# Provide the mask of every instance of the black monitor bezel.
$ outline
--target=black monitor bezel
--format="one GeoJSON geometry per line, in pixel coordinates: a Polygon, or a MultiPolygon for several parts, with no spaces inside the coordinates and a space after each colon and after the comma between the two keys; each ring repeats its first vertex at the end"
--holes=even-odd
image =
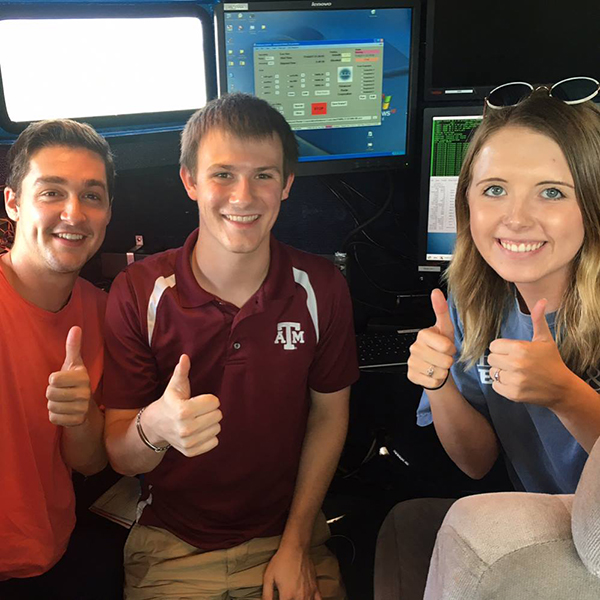
{"type": "MultiPolygon", "coordinates": [[[[433,79],[433,67],[435,60],[435,54],[444,53],[444,48],[436,48],[435,38],[436,16],[436,5],[444,2],[452,7],[450,0],[424,0],[426,7],[424,40],[425,44],[423,78],[423,100],[428,103],[435,102],[455,102],[460,105],[473,101],[483,101],[495,87],[508,82],[510,78],[486,84],[458,85],[447,87],[435,86],[433,79]]],[[[519,38],[515,41],[510,42],[510,35],[507,31],[507,37],[502,41],[509,41],[513,46],[517,44],[524,48],[533,48],[531,40],[519,38]]],[[[574,72],[564,74],[565,78],[571,76],[581,75],[599,78],[598,72],[591,72],[581,73],[576,65],[572,65],[574,72]]],[[[549,81],[533,79],[529,82],[533,85],[551,84],[559,80],[549,81]]],[[[485,48],[478,47],[473,49],[472,54],[481,53],[485,54],[485,48]]],[[[462,32],[456,32],[456,36],[467,39],[468,33],[462,32]]],[[[453,59],[460,62],[462,56],[457,56],[453,59]]],[[[490,40],[491,44],[499,40],[490,40]]],[[[455,7],[461,3],[454,2],[455,7]]],[[[475,26],[469,22],[468,27],[475,26]]],[[[477,24],[482,28],[485,24],[477,24]]],[[[485,73],[493,72],[488,69],[485,73]]],[[[530,51],[535,53],[535,49],[530,51]]]]}
{"type": "MultiPolygon", "coordinates": [[[[361,157],[354,159],[335,159],[297,162],[296,175],[322,175],[374,170],[395,169],[405,169],[411,167],[416,157],[415,131],[416,121],[419,56],[420,52],[421,0],[328,0],[321,2],[310,0],[284,0],[260,1],[240,3],[245,7],[244,12],[309,10],[316,12],[336,10],[402,8],[412,8],[411,35],[411,54],[410,58],[406,155],[379,157],[361,157]],[[319,4],[326,6],[313,6],[319,4]]],[[[214,7],[217,73],[219,95],[228,88],[225,64],[226,57],[224,36],[219,34],[224,31],[224,3],[221,2],[214,7]]],[[[232,12],[242,12],[238,8],[230,10],[232,12]]]]}
{"type": "MultiPolygon", "coordinates": [[[[0,20],[15,19],[47,19],[72,18],[81,19],[192,16],[200,19],[204,31],[203,42],[205,59],[205,72],[207,100],[213,99],[217,95],[215,55],[214,32],[212,26],[212,16],[207,8],[197,3],[185,2],[136,3],[101,3],[95,4],[80,2],[34,3],[3,5],[0,9],[0,20]]],[[[73,120],[87,122],[99,131],[108,131],[110,135],[135,134],[147,129],[153,132],[175,128],[182,128],[194,110],[183,110],[152,113],[135,113],[118,115],[78,117],[73,120]]],[[[7,111],[0,68],[0,127],[9,133],[18,134],[26,128],[30,121],[19,122],[11,120],[7,111]]],[[[105,39],[99,43],[108,43],[105,39]]]]}
{"type": "Polygon", "coordinates": [[[458,116],[483,115],[483,105],[479,103],[470,105],[426,107],[423,111],[423,133],[419,197],[418,263],[418,272],[423,273],[431,272],[439,273],[448,265],[450,261],[439,261],[427,260],[427,233],[429,214],[430,170],[432,134],[432,126],[434,118],[440,116],[458,116]]]}
{"type": "Polygon", "coordinates": [[[436,0],[426,0],[427,3],[425,24],[425,49],[424,82],[423,99],[427,102],[435,101],[444,102],[456,101],[460,103],[479,100],[483,100],[495,86],[490,85],[484,86],[469,86],[433,87],[433,67],[435,47],[435,38],[434,34],[435,26],[435,10],[436,0]]]}

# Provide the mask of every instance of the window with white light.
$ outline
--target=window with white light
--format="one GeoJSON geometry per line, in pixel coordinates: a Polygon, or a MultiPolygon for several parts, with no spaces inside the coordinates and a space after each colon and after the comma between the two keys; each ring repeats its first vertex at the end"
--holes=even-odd
{"type": "Polygon", "coordinates": [[[0,22],[0,59],[5,117],[13,124],[51,118],[71,118],[122,117],[128,115],[146,115],[153,116],[180,111],[192,111],[205,105],[208,97],[205,50],[206,24],[196,16],[177,16],[82,18],[6,18],[0,22]]]}

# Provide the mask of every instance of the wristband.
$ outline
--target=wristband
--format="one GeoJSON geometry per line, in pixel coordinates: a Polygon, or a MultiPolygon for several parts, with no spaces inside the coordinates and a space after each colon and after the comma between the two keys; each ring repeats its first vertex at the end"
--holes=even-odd
{"type": "Polygon", "coordinates": [[[136,417],[136,427],[139,435],[144,444],[155,452],[158,453],[162,453],[169,449],[172,445],[168,444],[165,446],[157,446],[151,443],[145,434],[142,428],[141,421],[141,416],[144,411],[147,407],[143,407],[138,413],[136,417]]]}
{"type": "Polygon", "coordinates": [[[448,380],[450,373],[450,369],[449,369],[446,377],[442,383],[438,386],[433,388],[430,388],[423,386],[422,385],[423,389],[430,391],[433,391],[441,389],[446,383],[448,380]]]}

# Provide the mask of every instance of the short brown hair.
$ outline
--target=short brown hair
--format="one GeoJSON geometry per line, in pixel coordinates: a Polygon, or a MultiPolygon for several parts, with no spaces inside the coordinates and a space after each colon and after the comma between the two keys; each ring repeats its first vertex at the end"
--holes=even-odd
{"type": "Polygon", "coordinates": [[[58,146],[87,149],[97,154],[103,161],[105,165],[109,198],[112,200],[116,175],[115,170],[113,156],[106,140],[89,125],[68,119],[54,119],[31,123],[19,136],[7,153],[7,165],[8,173],[6,181],[6,186],[12,189],[18,198],[21,188],[22,182],[28,171],[31,158],[38,151],[44,148],[58,146]]]}
{"type": "Polygon", "coordinates": [[[283,174],[285,179],[294,172],[298,157],[298,147],[296,139],[289,125],[283,116],[267,102],[254,96],[240,93],[233,93],[211,101],[192,115],[185,126],[181,138],[180,164],[195,178],[196,174],[198,149],[202,138],[209,130],[217,128],[243,139],[252,138],[264,138],[277,135],[282,143],[283,153],[283,174]]]}

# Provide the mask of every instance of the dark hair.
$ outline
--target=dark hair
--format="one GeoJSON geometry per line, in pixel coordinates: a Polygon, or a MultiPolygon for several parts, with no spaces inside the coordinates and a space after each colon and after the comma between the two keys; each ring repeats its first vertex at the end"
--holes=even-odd
{"type": "Polygon", "coordinates": [[[7,165],[8,173],[6,181],[6,186],[12,189],[18,198],[24,178],[28,172],[31,159],[36,152],[44,148],[58,146],[87,149],[99,155],[105,164],[108,192],[109,197],[112,201],[115,178],[115,170],[113,156],[106,140],[95,131],[90,125],[67,119],[54,119],[32,123],[22,132],[9,150],[7,156],[7,165]]]}
{"type": "Polygon", "coordinates": [[[184,128],[181,139],[180,165],[185,168],[195,178],[196,174],[198,149],[202,138],[210,129],[221,129],[240,138],[264,138],[277,135],[282,143],[283,151],[283,174],[285,179],[294,172],[298,157],[298,147],[296,139],[289,125],[281,113],[265,101],[254,96],[240,93],[233,93],[211,101],[192,115],[184,128]]]}

